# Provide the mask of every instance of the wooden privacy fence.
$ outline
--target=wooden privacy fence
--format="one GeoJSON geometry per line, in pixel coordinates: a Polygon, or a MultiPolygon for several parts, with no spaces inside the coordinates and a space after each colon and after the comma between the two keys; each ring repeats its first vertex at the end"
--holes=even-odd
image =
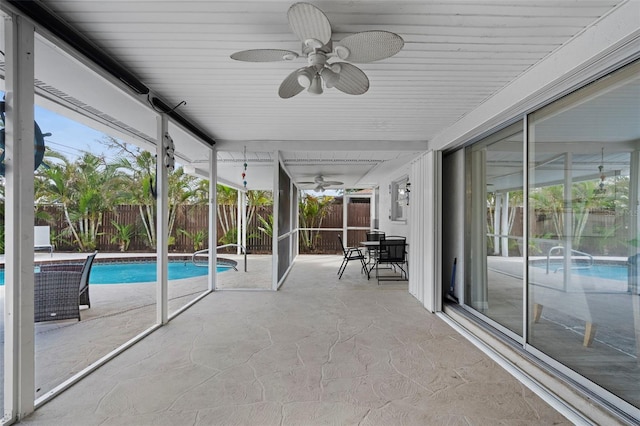
{"type": "MultiPolygon", "coordinates": [[[[140,212],[140,207],[136,205],[117,205],[110,211],[103,213],[96,241],[96,249],[102,251],[119,251],[118,242],[111,242],[112,238],[117,232],[112,222],[122,225],[134,224],[136,231],[127,251],[147,251],[156,249],[149,246],[140,212]]],[[[183,205],[178,207],[172,232],[173,242],[169,249],[174,252],[191,253],[195,250],[193,242],[185,233],[179,232],[180,228],[192,235],[200,231],[206,233],[208,229],[208,205],[183,205]]],[[[52,233],[52,241],[58,251],[77,251],[78,247],[69,231],[62,206],[54,205],[39,205],[37,211],[46,213],[47,218],[38,218],[35,225],[49,225],[52,233]]],[[[270,207],[257,207],[247,227],[247,250],[252,253],[270,253],[272,249],[272,240],[271,235],[260,230],[263,225],[259,218],[267,220],[274,210],[270,207]]],[[[300,240],[300,253],[339,253],[341,249],[336,236],[338,231],[314,231],[314,246],[310,251],[300,240]]],[[[349,226],[368,226],[370,213],[369,204],[348,204],[349,226]]],[[[338,204],[328,206],[327,214],[320,225],[320,228],[342,228],[343,206],[338,204]]],[[[221,212],[226,211],[230,227],[236,227],[237,205],[219,206],[221,212]]],[[[349,231],[346,244],[352,245],[365,239],[365,231],[349,231]]],[[[218,244],[236,241],[223,241],[224,232],[219,219],[217,228],[218,244]]],[[[207,248],[207,239],[205,238],[203,247],[207,248]]]]}

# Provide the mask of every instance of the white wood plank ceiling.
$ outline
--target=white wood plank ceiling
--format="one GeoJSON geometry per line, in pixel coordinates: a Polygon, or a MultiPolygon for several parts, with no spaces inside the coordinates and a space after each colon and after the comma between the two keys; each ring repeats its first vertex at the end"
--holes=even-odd
{"type": "Polygon", "coordinates": [[[324,11],[332,24],[334,42],[356,32],[379,29],[401,34],[406,44],[396,56],[377,62],[358,65],[370,77],[370,90],[362,96],[350,96],[332,89],[317,97],[304,92],[290,99],[278,98],[278,85],[293,70],[305,65],[304,57],[293,62],[249,63],[230,60],[231,53],[247,49],[273,48],[300,51],[302,45],[288,26],[287,11],[293,1],[269,1],[47,0],[41,2],[128,69],[169,104],[186,103],[179,111],[217,140],[219,150],[236,152],[235,159],[246,145],[250,151],[268,151],[281,147],[295,179],[305,180],[317,173],[353,184],[369,184],[366,174],[387,160],[394,160],[427,146],[427,142],[621,4],[623,0],[544,0],[529,3],[517,0],[397,1],[311,1],[324,11]]]}

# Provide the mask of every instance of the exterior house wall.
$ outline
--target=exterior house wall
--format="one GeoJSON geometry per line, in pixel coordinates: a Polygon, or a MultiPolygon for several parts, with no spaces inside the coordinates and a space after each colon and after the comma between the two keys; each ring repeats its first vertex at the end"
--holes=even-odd
{"type": "Polygon", "coordinates": [[[391,205],[392,201],[390,188],[393,182],[409,175],[410,169],[409,163],[398,168],[381,178],[379,187],[380,189],[379,207],[380,217],[379,229],[389,235],[407,236],[407,244],[411,244],[410,228],[407,221],[391,221],[391,205]]]}

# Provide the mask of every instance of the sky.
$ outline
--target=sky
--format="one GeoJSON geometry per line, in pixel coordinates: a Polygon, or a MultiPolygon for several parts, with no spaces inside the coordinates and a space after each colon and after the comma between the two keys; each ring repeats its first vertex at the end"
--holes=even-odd
{"type": "Polygon", "coordinates": [[[97,155],[104,153],[107,158],[112,158],[113,154],[103,145],[99,141],[103,139],[105,134],[79,123],[40,107],[36,106],[35,111],[35,120],[43,133],[50,133],[53,135],[45,137],[45,146],[63,154],[70,160],[74,160],[80,156],[85,152],[90,152],[97,155]]]}
{"type": "MultiPolygon", "coordinates": [[[[114,153],[109,151],[106,146],[98,142],[103,139],[105,134],[101,132],[50,111],[42,107],[36,106],[34,112],[36,122],[43,133],[50,133],[53,135],[45,137],[45,146],[50,148],[65,155],[69,160],[73,161],[85,152],[90,152],[96,155],[104,154],[108,158],[114,158],[114,153]]],[[[0,97],[4,97],[4,93],[0,91],[0,97]]]]}
{"type": "MultiPolygon", "coordinates": [[[[99,131],[38,106],[36,106],[34,112],[35,120],[43,133],[51,133],[51,136],[45,137],[45,146],[62,154],[72,162],[86,152],[90,152],[95,155],[99,155],[104,154],[107,159],[114,159],[116,153],[99,142],[107,135],[99,131]]],[[[323,193],[312,191],[305,191],[317,196],[334,196],[339,195],[339,191],[328,190],[323,193]]],[[[0,97],[4,93],[0,91],[0,97]]]]}
{"type": "MultiPolygon", "coordinates": [[[[86,152],[90,152],[95,155],[105,154],[106,159],[115,159],[117,153],[113,150],[110,150],[104,145],[99,142],[107,135],[101,132],[41,107],[36,106],[34,112],[35,120],[43,133],[51,133],[51,136],[45,136],[45,146],[62,154],[69,160],[73,161],[86,152]]],[[[339,195],[339,191],[328,190],[323,193],[312,191],[305,191],[317,196],[334,196],[339,195]]],[[[0,90],[0,96],[4,95],[0,90]]]]}

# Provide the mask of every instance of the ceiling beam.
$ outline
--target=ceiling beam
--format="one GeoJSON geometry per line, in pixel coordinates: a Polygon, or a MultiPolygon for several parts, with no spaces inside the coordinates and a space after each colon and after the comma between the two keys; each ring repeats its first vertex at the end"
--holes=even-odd
{"type": "Polygon", "coordinates": [[[345,143],[347,139],[343,140],[310,141],[308,140],[300,141],[280,141],[266,140],[262,141],[258,140],[242,141],[216,140],[216,147],[218,151],[235,152],[241,152],[245,146],[248,151],[272,151],[276,150],[301,152],[302,151],[365,151],[369,152],[378,151],[426,151],[428,146],[428,141],[399,141],[390,146],[390,141],[384,140],[365,140],[353,141],[349,140],[349,143],[345,143]]]}

